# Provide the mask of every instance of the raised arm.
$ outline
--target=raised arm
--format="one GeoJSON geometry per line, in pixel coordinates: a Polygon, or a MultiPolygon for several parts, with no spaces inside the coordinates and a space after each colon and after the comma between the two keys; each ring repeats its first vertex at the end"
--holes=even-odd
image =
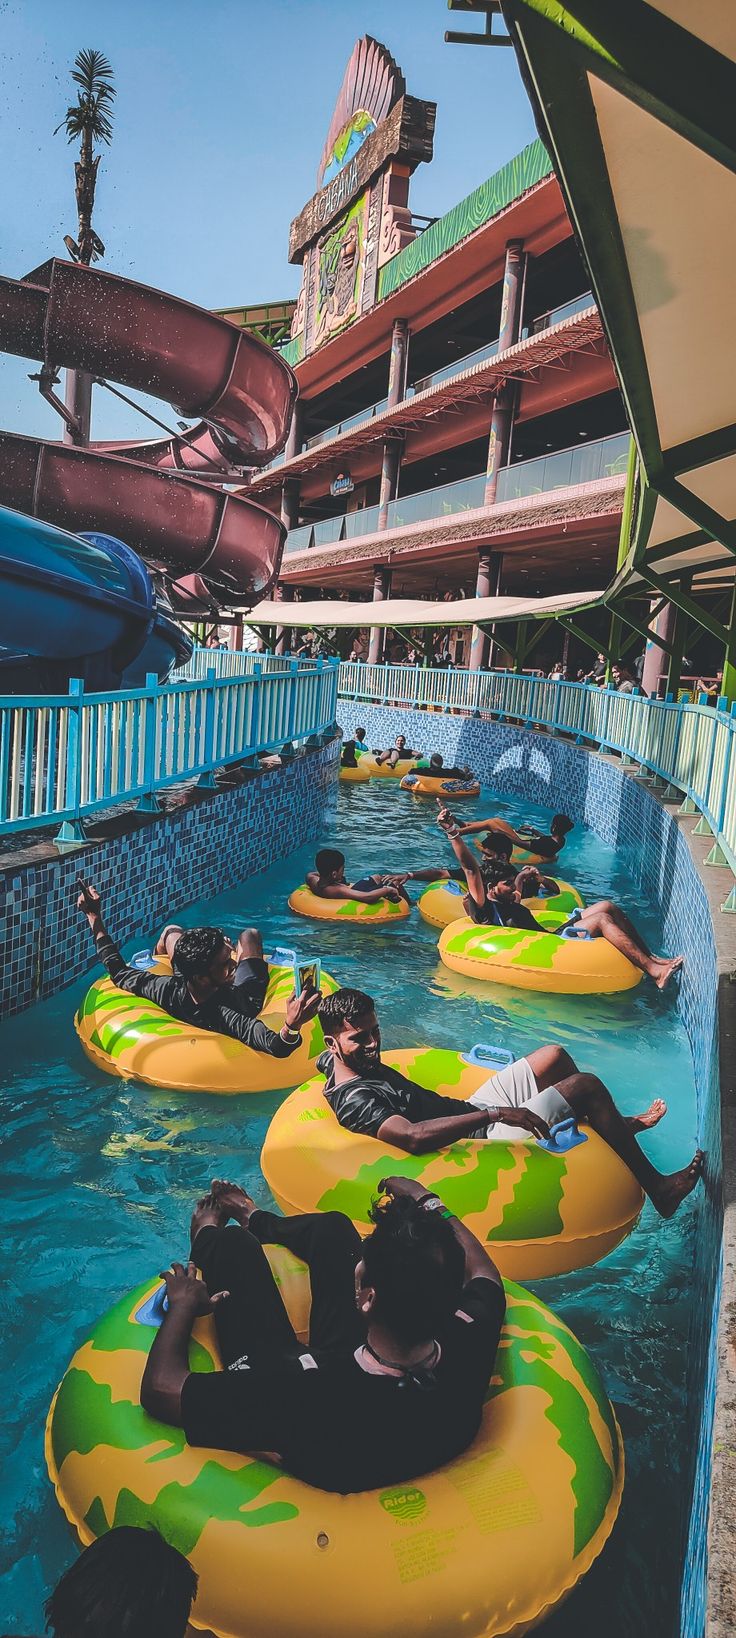
{"type": "MultiPolygon", "coordinates": [[[[468,1228],[448,1210],[444,1215],[450,1220],[453,1231],[464,1252],[465,1260],[465,1285],[478,1278],[485,1278],[500,1286],[502,1282],[498,1269],[489,1254],[468,1228]]],[[[402,1193],[418,1200],[432,1200],[440,1197],[432,1191],[427,1191],[422,1184],[413,1179],[402,1177],[388,1177],[379,1183],[379,1190],[395,1197],[402,1193]]]]}
{"type": "Polygon", "coordinates": [[[298,996],[294,992],[286,1004],[284,1024],[279,1032],[273,1030],[259,1018],[251,1018],[235,1007],[229,1005],[227,998],[223,999],[218,1008],[218,1021],[221,1027],[221,1032],[238,1040],[253,1050],[279,1058],[286,1058],[293,1054],[301,1043],[301,1029],[316,1013],[322,993],[313,987],[305,987],[298,996]]]}
{"type": "Polygon", "coordinates": [[[513,845],[521,848],[525,848],[525,843],[520,833],[502,819],[496,817],[483,820],[465,823],[459,826],[462,835],[471,834],[487,831],[503,834],[511,840],[513,845]]]}
{"type": "Polygon", "coordinates": [[[106,929],[102,916],[100,895],[98,890],[80,876],[77,883],[79,891],[76,905],[85,915],[94,939],[98,957],[105,967],[117,987],[143,998],[150,999],[165,1010],[173,980],[165,975],[142,972],[126,964],[118,947],[106,929]]]}
{"type": "Polygon", "coordinates": [[[470,851],[462,836],[456,820],[449,810],[440,803],[437,822],[445,832],[455,855],[465,875],[469,893],[475,903],[482,907],[486,901],[486,892],[482,877],[479,858],[470,851]]]}

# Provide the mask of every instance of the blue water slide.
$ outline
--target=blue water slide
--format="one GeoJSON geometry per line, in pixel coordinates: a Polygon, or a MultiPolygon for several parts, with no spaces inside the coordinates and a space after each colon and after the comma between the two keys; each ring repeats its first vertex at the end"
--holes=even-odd
{"type": "Polygon", "coordinates": [[[159,600],[149,571],[134,551],[114,536],[96,533],[73,535],[27,515],[0,507],[0,690],[7,691],[1,677],[36,671],[40,680],[80,675],[90,686],[98,688],[141,685],[148,670],[165,679],[174,664],[182,664],[191,651],[191,642],[159,600]]]}

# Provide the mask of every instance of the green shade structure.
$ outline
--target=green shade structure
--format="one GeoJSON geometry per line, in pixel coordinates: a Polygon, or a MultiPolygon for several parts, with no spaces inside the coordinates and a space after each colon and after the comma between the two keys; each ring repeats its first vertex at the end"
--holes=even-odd
{"type": "MultiPolygon", "coordinates": [[[[666,593],[674,604],[703,622],[701,606],[689,596],[733,587],[736,558],[736,382],[729,339],[736,244],[736,9],[722,0],[662,0],[656,5],[637,0],[576,0],[566,7],[555,0],[503,0],[503,13],[588,266],[636,442],[638,460],[631,472],[618,575],[613,591],[666,593]]],[[[732,660],[731,626],[712,619],[707,627],[726,643],[726,671],[732,660]]]]}

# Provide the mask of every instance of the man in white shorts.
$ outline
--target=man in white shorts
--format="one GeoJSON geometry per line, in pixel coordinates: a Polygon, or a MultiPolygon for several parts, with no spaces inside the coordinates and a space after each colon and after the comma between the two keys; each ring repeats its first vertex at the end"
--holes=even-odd
{"type": "Polygon", "coordinates": [[[422,1087],[381,1062],[381,1036],[372,998],[359,990],[345,988],[322,998],[318,1011],[327,1048],[316,1065],[326,1078],[324,1094],[340,1123],[352,1133],[372,1136],[415,1155],[431,1152],[465,1138],[548,1138],[551,1126],[569,1118],[589,1124],[627,1164],[662,1216],[671,1217],[701,1175],[703,1156],[699,1150],[686,1168],[667,1176],[657,1172],[635,1141],[639,1133],[656,1125],[666,1112],[666,1103],[657,1098],[643,1115],[622,1117],[608,1089],[595,1075],[581,1072],[567,1052],[553,1043],[536,1049],[492,1076],[465,1104],[422,1087]]]}
{"type": "Polygon", "coordinates": [[[575,1063],[562,1048],[551,1045],[536,1050],[490,1075],[488,1079],[467,1101],[468,1105],[494,1115],[493,1122],[486,1135],[507,1141],[521,1140],[534,1128],[521,1126],[516,1119],[512,1125],[503,1118],[505,1110],[522,1111],[538,1116],[548,1129],[564,1121],[576,1118],[573,1109],[554,1082],[548,1083],[548,1077],[552,1075],[561,1080],[577,1073],[575,1063]]]}

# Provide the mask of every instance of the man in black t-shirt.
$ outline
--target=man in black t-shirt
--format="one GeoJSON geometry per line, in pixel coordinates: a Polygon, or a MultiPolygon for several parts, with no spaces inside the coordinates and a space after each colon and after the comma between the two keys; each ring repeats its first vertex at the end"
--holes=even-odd
{"type": "Polygon", "coordinates": [[[703,1157],[699,1150],[688,1167],[668,1176],[659,1173],[643,1154],[636,1140],[639,1133],[655,1126],[667,1111],[664,1101],[657,1098],[643,1115],[622,1117],[607,1087],[594,1075],[580,1071],[565,1049],[553,1044],[538,1048],[493,1074],[464,1102],[426,1089],[382,1062],[380,1030],[372,998],[359,990],[342,989],[322,999],[319,1016],[328,1049],[316,1065],[326,1077],[324,1094],[341,1125],[355,1134],[367,1135],[410,1154],[428,1154],[463,1139],[501,1138],[510,1142],[529,1135],[548,1138],[551,1125],[570,1120],[588,1123],[628,1166],[661,1215],[670,1217],[699,1180],[703,1157]]]}
{"type": "Polygon", "coordinates": [[[399,761],[408,760],[419,757],[422,753],[407,746],[405,735],[398,735],[393,747],[376,753],[375,758],[378,765],[387,764],[394,768],[399,761]]]}
{"type": "Polygon", "coordinates": [[[406,1482],[455,1458],[477,1435],[504,1317],[506,1297],[495,1265],[475,1237],[414,1179],[388,1178],[379,1187],[388,1198],[372,1208],[373,1232],[362,1242],[350,1220],[338,1212],[286,1218],[259,1209],[241,1189],[218,1180],[193,1214],[191,1260],[187,1269],[175,1262],[165,1275],[169,1306],[149,1355],[142,1380],[141,1403],[151,1416],[183,1428],[189,1444],[243,1452],[273,1451],[291,1475],[323,1489],[346,1493],[406,1482]],[[311,1289],[309,1342],[298,1342],[261,1246],[281,1244],[308,1263],[311,1289]],[[195,1317],[213,1312],[224,1369],[217,1372],[190,1372],[187,1347],[195,1317]]]}
{"type": "MultiPolygon", "coordinates": [[[[268,965],[264,958],[261,934],[256,927],[243,929],[234,948],[224,934],[225,945],[229,947],[232,960],[229,997],[232,1006],[249,1018],[255,1019],[262,1010],[266,996],[269,978],[268,965]]],[[[175,951],[180,940],[185,933],[185,928],[178,924],[166,924],[158,938],[153,953],[155,957],[167,957],[173,963],[175,951]]]]}
{"type": "Polygon", "coordinates": [[[587,939],[603,937],[662,990],[683,964],[684,957],[667,958],[652,955],[635,926],[622,910],[610,900],[602,900],[575,910],[565,924],[552,929],[544,928],[521,901],[521,895],[515,882],[511,881],[503,864],[482,866],[467,846],[462,829],[453,815],[439,800],[438,824],[445,832],[466,878],[469,892],[463,903],[467,916],[480,925],[515,927],[534,932],[550,932],[562,938],[587,939]]]}
{"type": "MultiPolygon", "coordinates": [[[[219,928],[196,928],[180,934],[173,952],[173,975],[138,970],[127,965],[104,924],[99,891],[80,877],[77,907],[85,915],[94,939],[98,956],[117,988],[153,1002],[174,1018],[203,1029],[233,1037],[253,1049],[283,1059],[294,1053],[301,1042],[301,1027],[315,1015],[321,992],[309,986],[287,1000],[284,1024],[278,1034],[238,1003],[232,988],[236,969],[232,947],[219,928]]],[[[255,973],[255,985],[260,992],[261,974],[255,973]]]]}
{"type": "Polygon", "coordinates": [[[506,821],[497,817],[464,823],[458,826],[461,836],[485,832],[481,846],[492,852],[491,840],[495,835],[507,838],[513,848],[534,853],[546,860],[555,860],[565,844],[568,835],[574,828],[573,821],[563,814],[556,814],[550,822],[550,834],[542,833],[532,826],[525,826],[517,830],[506,821]]]}

